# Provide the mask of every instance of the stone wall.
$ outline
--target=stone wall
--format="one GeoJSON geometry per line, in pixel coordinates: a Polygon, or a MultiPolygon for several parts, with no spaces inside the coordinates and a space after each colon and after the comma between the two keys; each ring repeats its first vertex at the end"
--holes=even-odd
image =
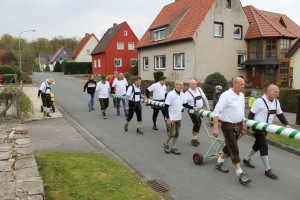
{"type": "Polygon", "coordinates": [[[9,126],[5,125],[0,125],[0,199],[7,200],[44,200],[44,190],[42,181],[39,175],[38,168],[33,153],[28,133],[27,125],[21,124],[13,128],[9,126]]]}

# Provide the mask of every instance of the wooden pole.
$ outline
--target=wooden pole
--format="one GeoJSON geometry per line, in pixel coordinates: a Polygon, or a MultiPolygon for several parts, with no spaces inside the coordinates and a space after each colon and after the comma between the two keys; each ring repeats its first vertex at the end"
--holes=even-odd
{"type": "Polygon", "coordinates": [[[297,103],[297,107],[296,120],[296,125],[300,125],[300,95],[298,95],[297,103]]]}

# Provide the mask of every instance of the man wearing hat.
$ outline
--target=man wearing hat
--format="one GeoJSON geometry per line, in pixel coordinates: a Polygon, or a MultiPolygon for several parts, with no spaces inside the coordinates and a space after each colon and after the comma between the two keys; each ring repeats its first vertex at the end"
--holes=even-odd
{"type": "Polygon", "coordinates": [[[49,114],[51,106],[51,96],[50,96],[52,84],[55,84],[55,80],[53,78],[49,78],[44,82],[42,83],[39,89],[38,93],[38,97],[42,96],[42,100],[43,106],[44,116],[51,117],[51,115],[49,114]]]}
{"type": "Polygon", "coordinates": [[[106,78],[103,74],[101,77],[101,81],[98,82],[96,88],[97,93],[98,91],[99,102],[100,100],[101,111],[104,119],[107,119],[106,114],[105,112],[109,104],[109,99],[110,85],[108,81],[106,81],[106,78]]]}

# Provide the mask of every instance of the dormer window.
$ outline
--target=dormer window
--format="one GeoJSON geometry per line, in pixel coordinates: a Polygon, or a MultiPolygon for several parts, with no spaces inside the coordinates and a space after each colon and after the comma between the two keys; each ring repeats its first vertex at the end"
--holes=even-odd
{"type": "Polygon", "coordinates": [[[231,6],[231,0],[227,0],[227,8],[229,8],[230,10],[231,6]]]}
{"type": "Polygon", "coordinates": [[[154,41],[162,40],[166,38],[166,28],[163,28],[155,30],[153,32],[153,37],[154,41]]]}

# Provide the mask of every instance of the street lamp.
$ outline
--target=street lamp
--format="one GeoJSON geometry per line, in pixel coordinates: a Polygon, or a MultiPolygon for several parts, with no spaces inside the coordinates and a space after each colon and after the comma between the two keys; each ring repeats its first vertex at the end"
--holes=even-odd
{"type": "Polygon", "coordinates": [[[34,32],[37,30],[24,30],[26,31],[22,31],[19,35],[19,58],[20,64],[19,62],[20,67],[20,71],[22,75],[22,66],[21,59],[22,61],[21,56],[21,48],[20,44],[21,34],[27,32],[34,32]]]}

